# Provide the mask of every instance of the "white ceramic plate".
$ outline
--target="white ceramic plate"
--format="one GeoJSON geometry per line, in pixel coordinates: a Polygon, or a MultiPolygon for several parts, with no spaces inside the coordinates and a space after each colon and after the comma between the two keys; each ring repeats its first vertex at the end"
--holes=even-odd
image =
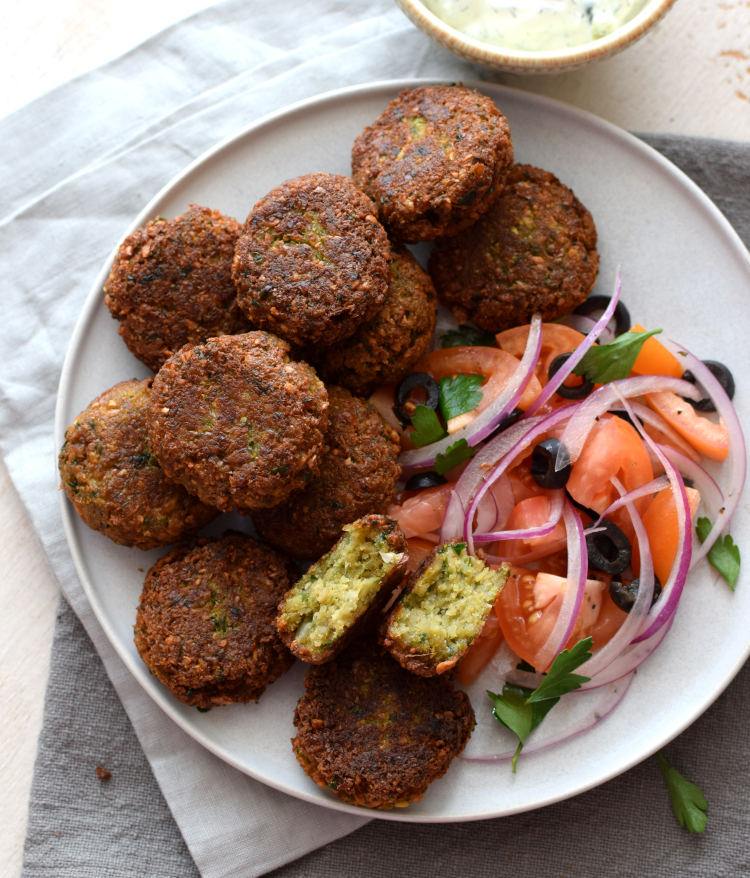
{"type": "MultiPolygon", "coordinates": [[[[735,403],[747,422],[748,396],[742,338],[736,325],[747,323],[750,258],[733,230],[704,194],[668,161],[632,136],[590,115],[545,98],[484,83],[477,85],[494,99],[510,121],[517,160],[550,169],[572,188],[593,213],[599,232],[601,267],[597,291],[610,294],[616,265],[623,265],[624,297],[633,317],[648,327],[661,327],[700,356],[723,359],[740,379],[735,403]]],[[[505,815],[542,806],[587,790],[637,764],[694,721],[734,677],[750,651],[750,592],[746,578],[734,595],[705,565],[693,574],[672,630],[654,659],[642,666],[621,706],[594,729],[546,752],[523,756],[515,776],[506,764],[483,765],[458,759],[417,805],[376,816],[403,821],[456,821],[505,815]]],[[[161,553],[122,548],[84,526],[63,498],[63,520],[79,576],[101,624],[128,667],[162,710],[205,747],[238,769],[289,794],[329,807],[356,812],[313,784],[299,767],[290,748],[293,710],[302,688],[303,668],[298,666],[268,689],[258,704],[232,706],[201,713],[178,702],[146,670],[133,647],[132,628],[144,572],[161,553]]],[[[351,143],[401,88],[414,82],[376,84],[340,91],[288,108],[249,127],[197,160],[156,196],[133,222],[133,230],[156,215],[176,216],[192,201],[243,219],[258,198],[284,179],[315,170],[348,173],[351,143]]],[[[103,302],[102,286],[109,269],[109,261],[95,281],[71,342],[60,385],[55,439],[60,446],[66,425],[99,393],[121,380],[148,374],[126,349],[103,302]]],[[[732,531],[739,546],[748,546],[750,516],[746,500],[738,511],[732,531]]],[[[471,697],[481,725],[492,725],[486,696],[476,691],[471,697]]]]}

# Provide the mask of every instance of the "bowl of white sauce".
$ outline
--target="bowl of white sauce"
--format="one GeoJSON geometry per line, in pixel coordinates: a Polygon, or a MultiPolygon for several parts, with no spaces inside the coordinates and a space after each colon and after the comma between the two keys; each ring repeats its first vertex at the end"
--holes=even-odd
{"type": "Polygon", "coordinates": [[[644,34],[666,13],[676,0],[395,0],[416,25],[444,47],[467,60],[505,71],[535,73],[554,73],[572,69],[621,50],[644,34]]]}

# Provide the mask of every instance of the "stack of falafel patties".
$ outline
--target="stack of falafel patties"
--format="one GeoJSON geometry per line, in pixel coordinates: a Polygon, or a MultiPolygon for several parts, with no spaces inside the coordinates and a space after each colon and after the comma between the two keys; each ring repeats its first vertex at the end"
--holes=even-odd
{"type": "Polygon", "coordinates": [[[127,237],[120,246],[105,286],[105,300],[130,351],[156,374],[151,379],[123,381],[98,396],[69,426],[58,460],[63,487],[83,521],[119,544],[147,549],[178,543],[146,574],[135,626],[135,645],[150,671],[180,700],[201,709],[254,700],[298,658],[311,665],[295,715],[294,753],[312,779],[349,803],[385,809],[417,800],[465,746],[475,721],[470,702],[452,683],[452,670],[480,631],[507,573],[488,568],[458,543],[440,547],[407,576],[408,546],[397,524],[384,514],[397,493],[400,437],[365,398],[377,387],[399,381],[432,346],[438,294],[459,316],[493,331],[527,320],[535,311],[550,319],[587,296],[596,274],[596,233],[586,208],[549,172],[515,165],[508,123],[489,98],[469,88],[437,85],[403,91],[353,144],[352,178],[326,173],[306,174],[277,186],[255,204],[244,224],[195,203],[174,220],[156,219],[127,237]],[[260,540],[232,530],[214,538],[196,536],[212,518],[227,511],[249,515],[260,540]],[[404,244],[435,239],[428,275],[404,244]]]}

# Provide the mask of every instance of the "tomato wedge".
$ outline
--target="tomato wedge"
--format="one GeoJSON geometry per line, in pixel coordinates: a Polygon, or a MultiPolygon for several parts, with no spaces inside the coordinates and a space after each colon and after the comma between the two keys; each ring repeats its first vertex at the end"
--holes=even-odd
{"type": "Polygon", "coordinates": [[[715,422],[704,416],[698,414],[693,406],[687,401],[671,391],[660,391],[646,395],[647,404],[657,412],[682,436],[699,452],[710,459],[721,462],[725,460],[729,452],[729,432],[723,420],[715,422]]]}
{"type": "MultiPolygon", "coordinates": [[[[648,540],[655,575],[662,585],[666,583],[674,564],[677,553],[679,533],[676,505],[672,488],[667,487],[656,494],[650,501],[642,517],[648,540]]],[[[700,492],[693,488],[685,487],[691,511],[691,520],[688,524],[688,539],[692,530],[692,523],[700,503],[700,492]]],[[[632,567],[637,574],[640,570],[640,560],[637,542],[633,542],[632,567]]]]}
{"type": "MultiPolygon", "coordinates": [[[[680,378],[684,372],[684,368],[676,356],[666,349],[653,335],[645,341],[638,354],[631,370],[632,375],[664,375],[680,378]]],[[[640,324],[636,324],[631,327],[630,332],[642,332],[647,331],[640,324]]]]}
{"type": "Polygon", "coordinates": [[[414,537],[423,537],[439,533],[454,484],[449,482],[432,488],[423,489],[419,493],[407,498],[400,504],[392,504],[387,511],[388,515],[398,521],[407,539],[414,537]]]}
{"type": "MultiPolygon", "coordinates": [[[[613,476],[617,477],[629,492],[653,479],[653,469],[647,449],[636,429],[622,418],[606,414],[600,418],[592,429],[580,455],[573,467],[566,487],[569,494],[579,503],[599,513],[603,512],[619,496],[611,481],[613,476]]],[[[644,509],[649,499],[644,498],[635,504],[641,513],[644,509]]],[[[620,523],[615,512],[613,519],[620,523]]]]}
{"type": "MultiPolygon", "coordinates": [[[[546,573],[532,571],[514,566],[503,590],[498,597],[494,607],[504,636],[510,648],[522,659],[540,671],[547,670],[538,666],[538,657],[557,619],[567,582],[565,578],[546,573]]],[[[586,580],[584,601],[573,633],[567,645],[571,647],[582,638],[592,636],[595,649],[601,648],[612,637],[627,615],[614,604],[609,595],[606,579],[596,580],[586,580]]]]}

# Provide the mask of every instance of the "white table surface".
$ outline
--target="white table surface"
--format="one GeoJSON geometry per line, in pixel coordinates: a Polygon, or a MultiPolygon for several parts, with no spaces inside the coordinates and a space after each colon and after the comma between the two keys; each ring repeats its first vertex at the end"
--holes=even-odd
{"type": "MultiPolygon", "coordinates": [[[[507,84],[547,94],[591,111],[621,126],[634,131],[685,134],[750,141],[750,3],[739,0],[679,0],[656,29],[619,56],[576,72],[553,77],[507,77],[507,84]]],[[[20,874],[28,797],[41,721],[58,588],[4,465],[0,460],[0,556],[3,560],[0,582],[0,760],[0,858],[4,875],[20,874]]],[[[31,3],[24,0],[5,0],[0,16],[0,116],[9,113],[57,85],[124,52],[179,18],[212,4],[202,0],[64,0],[31,3]]],[[[260,0],[248,0],[248,14],[260,0]]]]}

